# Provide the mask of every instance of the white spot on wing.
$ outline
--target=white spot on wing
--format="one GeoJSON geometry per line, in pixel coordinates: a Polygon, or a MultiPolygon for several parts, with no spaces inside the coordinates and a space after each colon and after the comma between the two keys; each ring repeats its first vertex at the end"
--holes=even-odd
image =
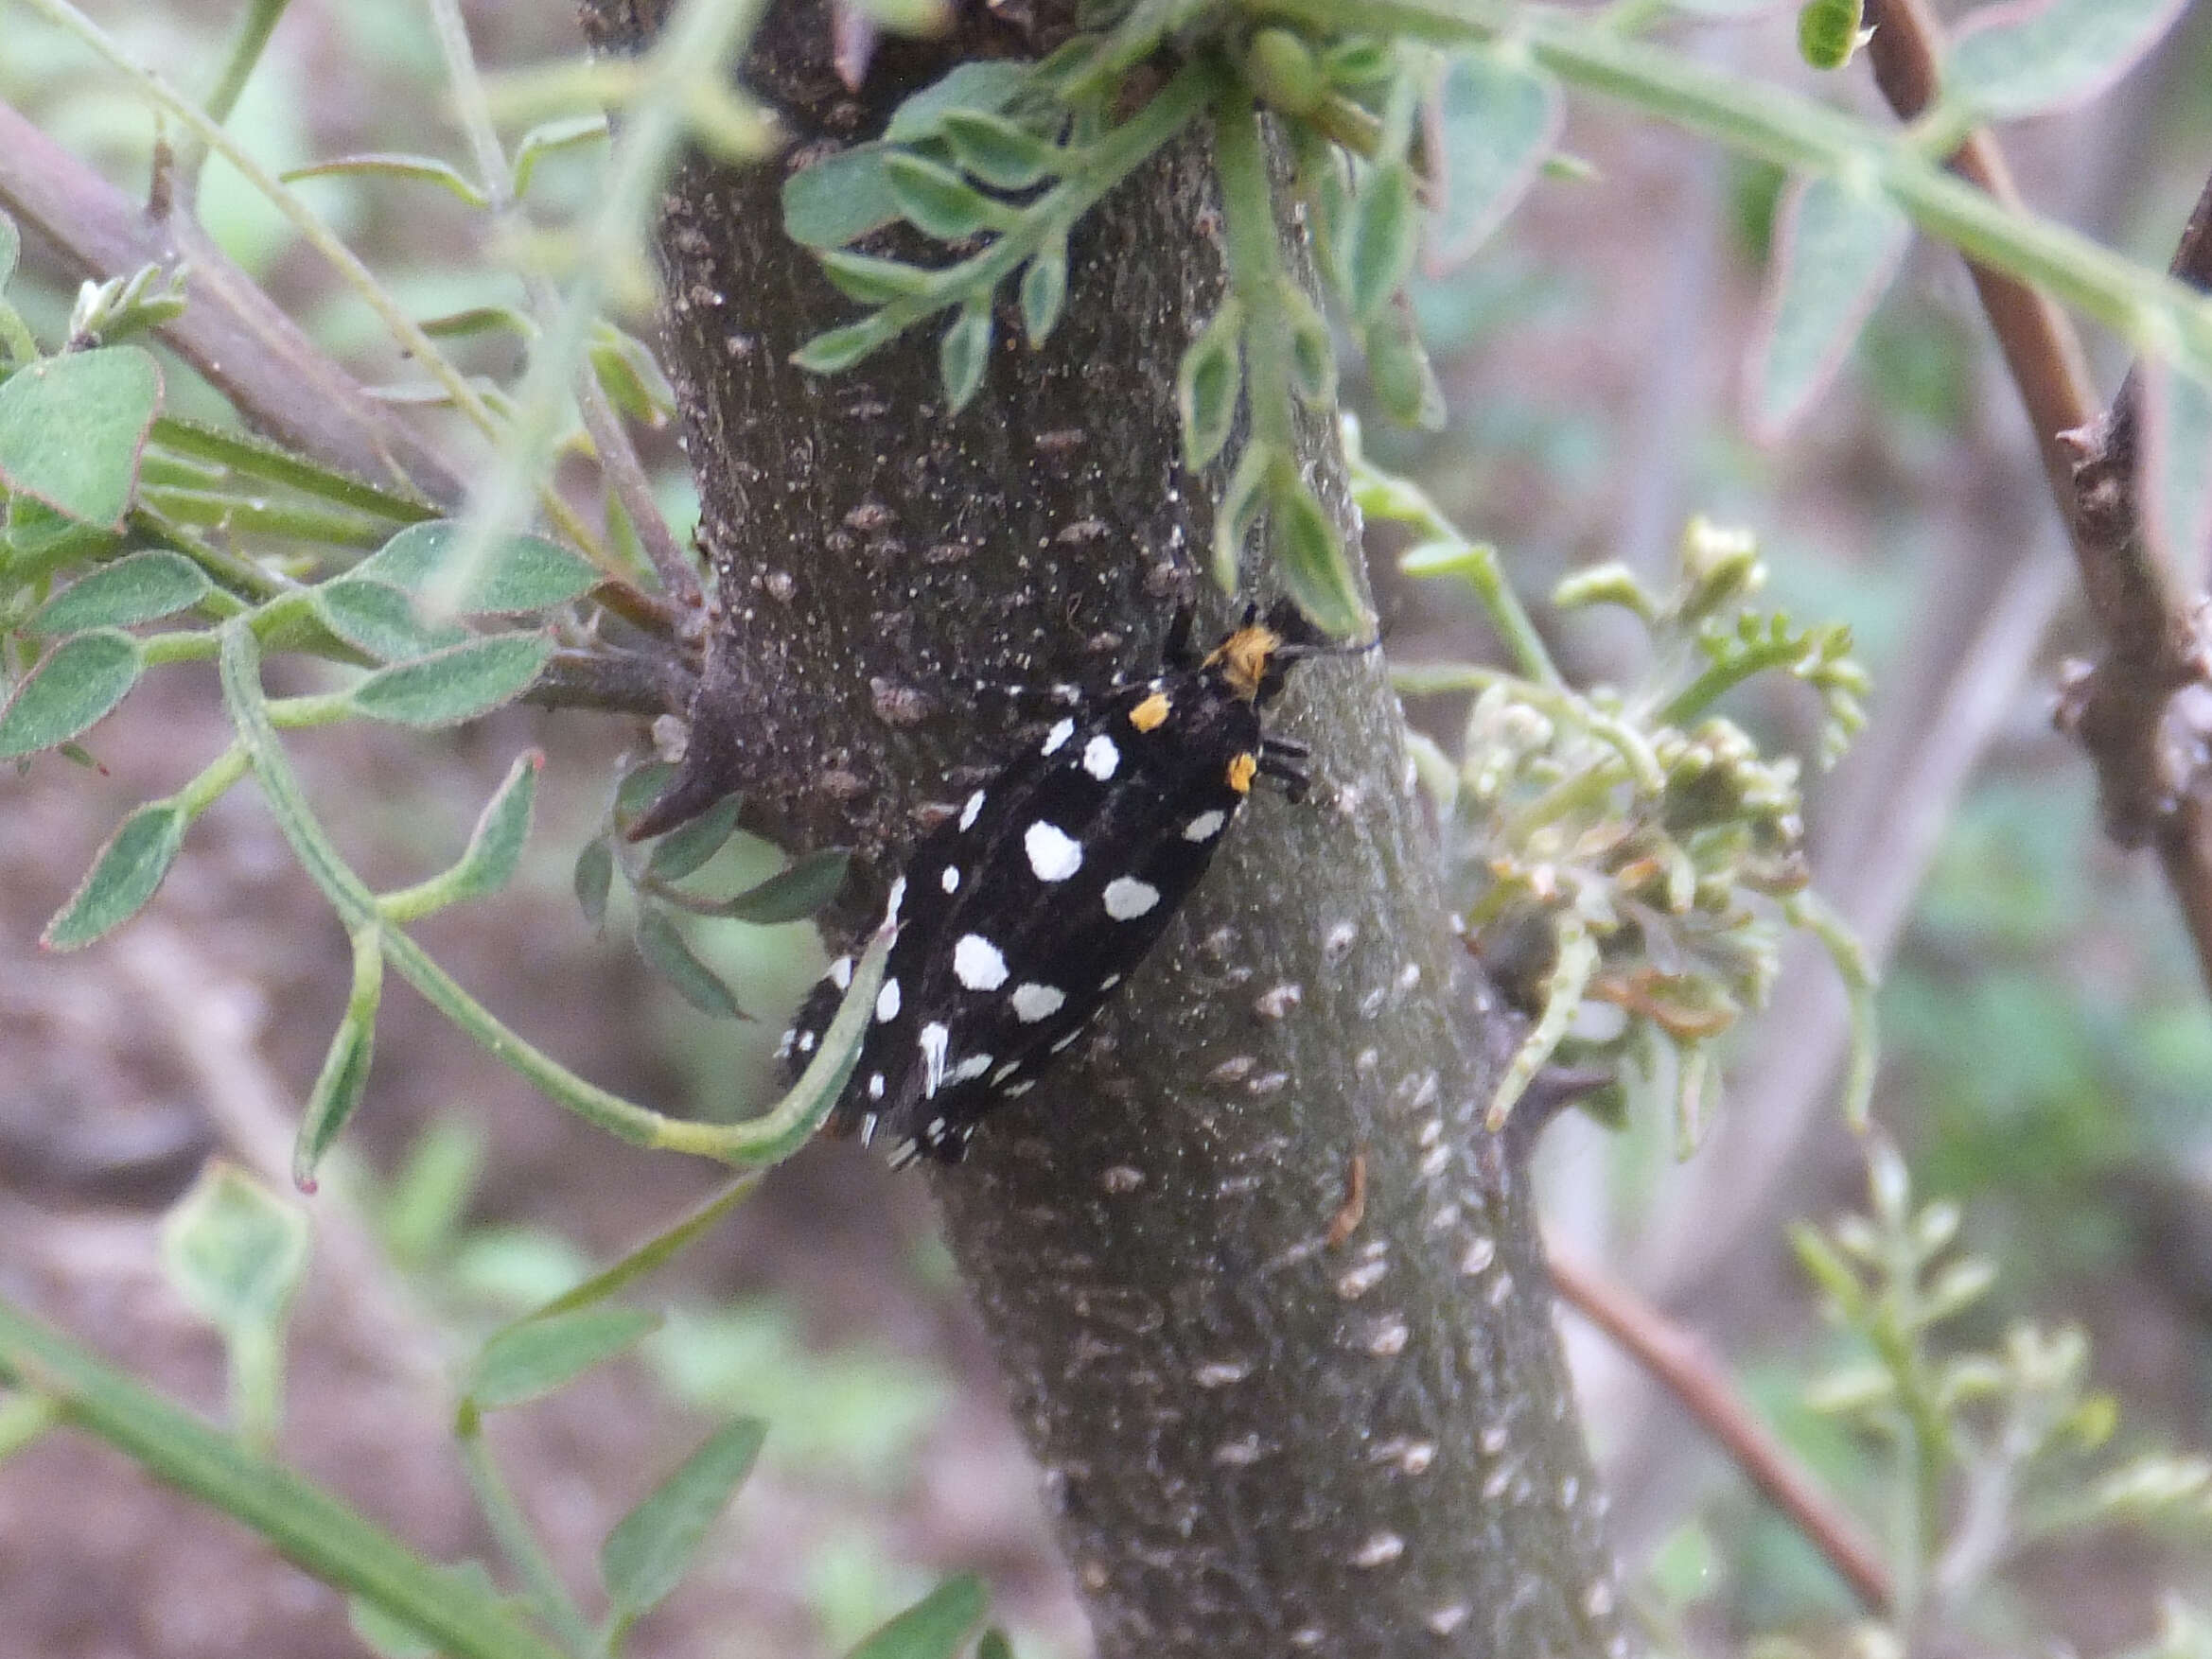
{"type": "Polygon", "coordinates": [[[942,1085],[950,1036],[949,1026],[938,1022],[931,1022],[922,1027],[918,1040],[925,1063],[924,1096],[934,1097],[942,1085]]]}
{"type": "Polygon", "coordinates": [[[1183,838],[1191,843],[1203,843],[1211,839],[1220,832],[1226,821],[1225,813],[1218,810],[1210,810],[1191,819],[1184,828],[1183,838]]]}
{"type": "Polygon", "coordinates": [[[972,990],[988,991],[997,989],[1009,976],[1003,953],[992,943],[978,934],[969,934],[959,938],[954,950],[953,964],[956,977],[962,986],[972,990]]]}
{"type": "Polygon", "coordinates": [[[978,789],[968,797],[958,820],[958,828],[964,831],[973,827],[985,802],[985,791],[978,789]]]}
{"type": "Polygon", "coordinates": [[[876,1000],[875,1016],[878,1022],[888,1022],[896,1018],[901,1006],[902,997],[898,982],[894,979],[885,979],[876,1000]]]}
{"type": "Polygon", "coordinates": [[[841,956],[831,963],[827,970],[827,977],[841,990],[849,988],[851,982],[853,968],[852,957],[841,956]]]}
{"type": "Polygon", "coordinates": [[[1051,728],[1043,743],[1041,752],[1048,757],[1055,753],[1070,740],[1076,727],[1072,718],[1063,718],[1051,728]]]}
{"type": "Polygon", "coordinates": [[[1145,915],[1158,903],[1160,896],[1157,887],[1127,876],[1115,878],[1105,886],[1103,896],[1106,911],[1113,919],[1127,921],[1145,915]]]}
{"type": "Polygon", "coordinates": [[[992,1076],[991,1080],[993,1085],[1002,1084],[1020,1071],[1022,1066],[1022,1059],[1016,1058],[1002,1066],[992,1076]]]}
{"type": "Polygon", "coordinates": [[[1080,846],[1052,823],[1040,820],[1029,826],[1025,834],[1025,847],[1033,871],[1040,882],[1056,882],[1071,878],[1081,866],[1082,853],[1080,846]]]}
{"type": "Polygon", "coordinates": [[[881,1072],[870,1075],[868,1087],[868,1093],[871,1099],[883,1099],[886,1090],[886,1077],[881,1072]]]}
{"type": "Polygon", "coordinates": [[[1119,751],[1109,736],[1100,733],[1090,740],[1085,748],[1082,760],[1085,771],[1097,780],[1104,781],[1113,777],[1118,765],[1119,751]]]}
{"type": "Polygon", "coordinates": [[[1006,1085],[1001,1091],[1008,1098],[1018,1097],[1027,1093],[1036,1086],[1035,1079],[1025,1079],[1006,1085]]]}
{"type": "Polygon", "coordinates": [[[1032,982],[1025,982],[1012,992],[1010,1002],[1017,1016],[1023,1022],[1034,1022],[1044,1020],[1059,1009],[1065,1001],[1064,993],[1056,987],[1032,982]]]}
{"type": "Polygon", "coordinates": [[[957,866],[947,865],[942,872],[940,879],[940,885],[945,894],[952,894],[957,891],[961,879],[960,872],[957,866]]]}
{"type": "Polygon", "coordinates": [[[993,1057],[983,1052],[966,1057],[947,1072],[947,1081],[956,1083],[969,1081],[982,1075],[992,1064],[993,1057]]]}

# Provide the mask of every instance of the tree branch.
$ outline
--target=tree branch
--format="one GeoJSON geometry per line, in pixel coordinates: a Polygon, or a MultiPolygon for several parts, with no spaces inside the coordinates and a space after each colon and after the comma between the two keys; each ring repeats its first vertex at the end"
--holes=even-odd
{"type": "MultiPolygon", "coordinates": [[[[951,1245],[992,1337],[1106,1655],[1592,1655],[1624,1639],[1587,1461],[1573,1420],[1525,1181],[1499,1141],[1477,1127],[1489,1079],[1463,952],[1444,924],[1433,844],[1412,793],[1394,699],[1364,657],[1301,668],[1281,716],[1320,756],[1313,803],[1258,802],[1135,982],[1036,1093],[992,1117],[968,1162],[935,1179],[951,1245]],[[1343,1228],[1348,1170],[1364,1155],[1365,1213],[1343,1228]]],[[[1173,387],[1181,348],[1221,292],[1209,158],[1192,142],[1145,167],[1076,230],[1066,315],[1044,350],[1027,351],[1007,315],[978,397],[957,418],[943,411],[932,336],[904,340],[834,379],[802,375],[789,353],[851,311],[780,230],[778,168],[729,174],[693,161],[672,182],[662,231],[669,367],[685,411],[723,613],[693,718],[689,777],[745,784],[790,845],[849,845],[875,895],[930,814],[987,778],[1010,749],[964,693],[974,679],[1101,683],[1111,670],[1152,663],[1175,598],[1193,591],[1218,480],[1181,468],[1173,387]]],[[[855,95],[839,80],[826,6],[772,9],[745,77],[806,155],[874,134],[897,101],[961,59],[1049,48],[1073,8],[1039,6],[1040,33],[973,5],[946,47],[883,39],[855,95]]],[[[1351,519],[1329,423],[1312,419],[1299,436],[1310,476],[1343,524],[1351,519]]],[[[584,9],[596,41],[636,44],[634,8],[613,0],[584,9]]],[[[942,258],[894,236],[875,250],[942,258]]]]}
{"type": "MultiPolygon", "coordinates": [[[[2097,764],[2107,830],[2125,845],[2154,843],[2208,983],[2212,983],[2212,838],[2196,757],[2205,737],[2202,700],[2207,662],[2194,604],[2143,537],[2137,508],[2136,377],[2133,375],[2108,415],[2098,416],[2076,335],[2058,307],[2015,282],[1970,264],[1984,306],[2029,417],[2056,501],[2070,533],[2082,589],[2104,639],[2106,653],[2094,671],[2072,687],[2063,713],[2097,764]]],[[[1879,0],[1867,9],[1873,30],[1868,50],[1878,85],[1900,116],[1911,121],[1928,106],[1937,89],[1939,28],[1922,0],[1879,0]]],[[[1988,132],[1975,132],[1950,159],[1953,168],[2010,204],[2016,200],[2001,152],[1988,132]]],[[[2173,275],[2206,286],[2206,203],[2201,201],[2174,263],[2173,275]]]]}
{"type": "Polygon", "coordinates": [[[250,427],[321,462],[387,487],[396,484],[446,508],[460,503],[465,489],[440,456],[318,349],[259,287],[181,213],[155,218],[48,137],[14,108],[0,101],[0,205],[82,276],[103,281],[149,265],[190,268],[187,308],[159,331],[161,338],[226,396],[250,427]]]}

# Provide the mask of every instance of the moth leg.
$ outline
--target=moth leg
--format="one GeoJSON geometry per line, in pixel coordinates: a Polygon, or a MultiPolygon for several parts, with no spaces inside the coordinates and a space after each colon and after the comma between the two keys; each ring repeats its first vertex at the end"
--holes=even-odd
{"type": "Polygon", "coordinates": [[[1294,804],[1306,799],[1310,784],[1310,777],[1301,756],[1271,752],[1263,744],[1263,753],[1257,768],[1257,775],[1278,783],[1286,798],[1294,804]]]}
{"type": "Polygon", "coordinates": [[[1302,761],[1310,757],[1312,751],[1309,745],[1295,740],[1268,737],[1262,739],[1261,749],[1263,756],[1278,757],[1290,761],[1302,761]]]}
{"type": "Polygon", "coordinates": [[[1163,662],[1167,669],[1176,672],[1184,672],[1198,666],[1199,655],[1190,643],[1195,620],[1195,606],[1187,601],[1177,606],[1163,649],[1163,662]]]}

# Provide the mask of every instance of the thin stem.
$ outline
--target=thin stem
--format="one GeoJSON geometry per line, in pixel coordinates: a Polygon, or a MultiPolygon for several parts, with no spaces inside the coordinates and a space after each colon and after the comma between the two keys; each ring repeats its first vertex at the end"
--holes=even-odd
{"type": "Polygon", "coordinates": [[[457,1659],[561,1659],[560,1652],[519,1623],[498,1602],[443,1566],[425,1560],[338,1499],[284,1466],[248,1452],[237,1442],[0,1298],[0,1371],[52,1401],[66,1422],[110,1443],[173,1488],[255,1529],[300,1567],[418,1630],[457,1659]]]}
{"type": "Polygon", "coordinates": [[[1885,1614],[1895,1604],[1890,1574],[1862,1526],[1823,1489],[1814,1476],[1763,1423],[1731,1376],[1694,1333],[1669,1318],[1553,1238],[1546,1240],[1552,1279],[1562,1299],[1590,1320],[1682,1405],[1716,1441],[1756,1488],[1801,1531],[1873,1614],[1885,1614]]]}
{"type": "Polygon", "coordinates": [[[1229,286],[1242,306],[1247,405],[1253,445],[1266,446],[1287,458],[1295,452],[1296,435],[1291,403],[1290,341],[1278,291],[1283,279],[1273,198],[1256,109],[1240,80],[1225,78],[1212,107],[1216,166],[1221,201],[1229,286]]]}
{"type": "Polygon", "coordinates": [[[553,1635],[575,1655],[590,1654],[596,1645],[590,1625],[572,1598],[500,1471],[482,1432],[481,1418],[470,1420],[459,1434],[465,1468],[480,1510],[500,1549],[521,1581],[531,1606],[553,1635]]]}
{"type": "MultiPolygon", "coordinates": [[[[240,20],[216,83],[202,103],[208,118],[220,127],[228,121],[276,26],[289,6],[289,0],[251,0],[240,20]]],[[[205,145],[194,139],[180,148],[171,174],[181,201],[193,201],[208,152],[205,145]]]]}

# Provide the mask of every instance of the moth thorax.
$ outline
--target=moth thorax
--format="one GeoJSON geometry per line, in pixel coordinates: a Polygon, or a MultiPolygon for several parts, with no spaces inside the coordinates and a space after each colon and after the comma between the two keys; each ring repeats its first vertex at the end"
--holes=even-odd
{"type": "Polygon", "coordinates": [[[1240,700],[1256,703],[1266,682],[1272,659],[1284,641],[1281,635],[1266,624],[1249,623],[1232,632],[1204,660],[1204,666],[1218,669],[1226,687],[1240,700]]]}

